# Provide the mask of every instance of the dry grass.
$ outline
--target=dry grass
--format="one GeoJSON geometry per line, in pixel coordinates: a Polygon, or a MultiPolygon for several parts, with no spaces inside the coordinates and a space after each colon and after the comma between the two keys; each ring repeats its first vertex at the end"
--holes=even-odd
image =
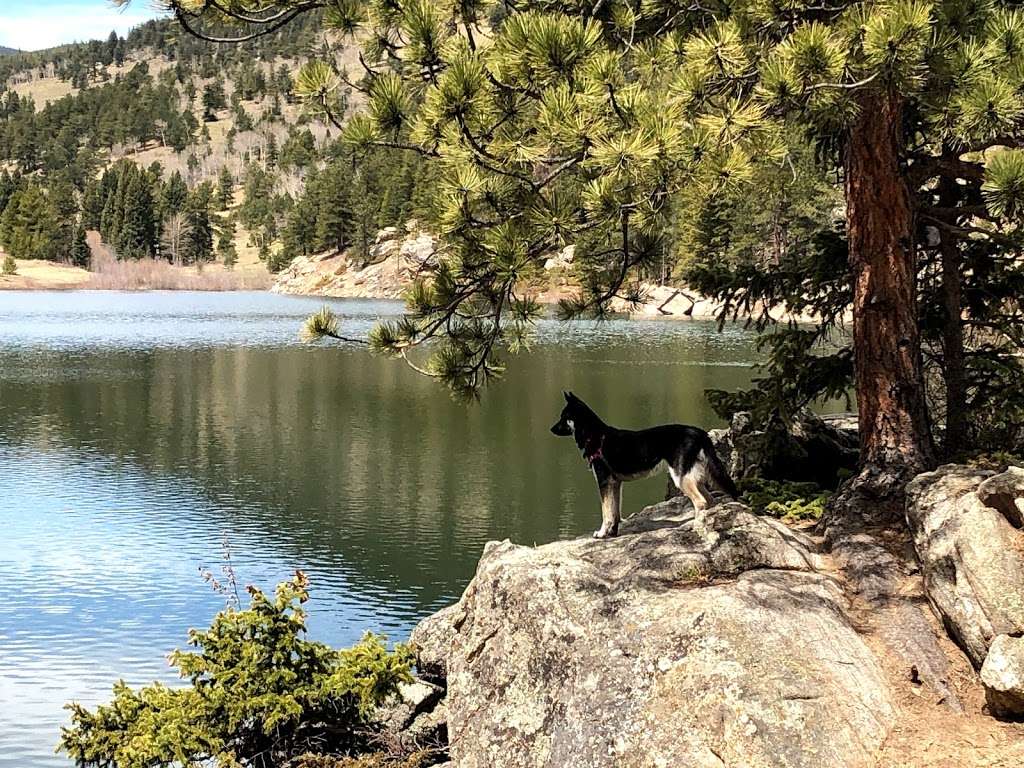
{"type": "Polygon", "coordinates": [[[37,109],[41,109],[49,103],[60,99],[66,96],[77,92],[69,82],[60,80],[55,77],[44,77],[32,81],[19,83],[13,85],[9,88],[21,97],[30,96],[34,101],[37,109]]]}
{"type": "MultiPolygon", "coordinates": [[[[16,260],[17,270],[14,275],[0,275],[0,290],[72,289],[85,287],[90,278],[90,273],[85,269],[55,262],[40,260],[16,260]]],[[[3,252],[0,248],[0,259],[3,259],[3,252]]]]}
{"type": "Polygon", "coordinates": [[[108,255],[96,255],[93,264],[94,270],[85,288],[103,290],[182,290],[205,291],[263,290],[270,285],[270,275],[262,266],[258,269],[253,267],[228,270],[219,264],[208,264],[202,268],[175,266],[163,260],[147,259],[119,261],[108,255]]]}
{"type": "MultiPolygon", "coordinates": [[[[236,239],[239,249],[239,260],[234,269],[229,270],[219,263],[210,263],[200,269],[193,266],[176,266],[162,260],[152,259],[118,261],[96,232],[89,232],[87,236],[92,256],[92,271],[58,262],[42,260],[16,260],[17,272],[13,275],[0,275],[0,290],[59,290],[82,289],[111,290],[185,290],[208,291],[263,290],[270,288],[272,278],[263,262],[259,260],[257,250],[244,245],[241,237],[236,239]]],[[[5,254],[0,247],[0,260],[5,254]]]]}

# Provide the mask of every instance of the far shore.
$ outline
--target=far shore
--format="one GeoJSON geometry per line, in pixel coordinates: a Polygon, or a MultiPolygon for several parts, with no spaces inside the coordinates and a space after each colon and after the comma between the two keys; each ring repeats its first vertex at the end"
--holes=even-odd
{"type": "MultiPolygon", "coordinates": [[[[229,270],[217,263],[205,265],[201,270],[191,266],[175,266],[167,263],[121,262],[122,267],[114,272],[92,272],[86,269],[56,262],[40,260],[17,260],[17,274],[0,276],[0,290],[23,291],[117,290],[132,291],[167,290],[223,292],[228,291],[262,291],[272,289],[273,277],[265,269],[247,268],[229,270]]],[[[647,300],[631,310],[624,302],[616,300],[611,307],[615,313],[636,319],[695,320],[713,320],[718,318],[721,304],[683,288],[652,285],[646,289],[647,300]]],[[[562,298],[571,293],[571,286],[567,285],[540,293],[538,300],[543,304],[554,306],[562,298]]],[[[288,295],[319,296],[325,298],[377,298],[396,300],[395,295],[369,296],[357,291],[350,295],[288,292],[288,295]]],[[[817,318],[771,311],[772,317],[779,322],[813,323],[817,318]]],[[[741,313],[736,322],[744,322],[749,318],[741,313]]]]}
{"type": "Polygon", "coordinates": [[[137,261],[113,263],[96,272],[58,262],[42,260],[16,260],[17,269],[14,275],[0,275],[0,290],[49,291],[74,290],[127,290],[131,291],[162,290],[216,291],[263,290],[270,288],[272,277],[262,265],[254,266],[250,265],[228,269],[218,263],[210,263],[199,269],[194,266],[176,266],[159,260],[147,259],[137,261]]]}

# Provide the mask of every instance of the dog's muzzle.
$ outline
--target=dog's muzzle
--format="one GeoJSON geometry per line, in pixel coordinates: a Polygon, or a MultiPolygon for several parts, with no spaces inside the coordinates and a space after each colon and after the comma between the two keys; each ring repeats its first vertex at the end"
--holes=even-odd
{"type": "Polygon", "coordinates": [[[568,425],[561,421],[559,421],[551,427],[551,432],[558,436],[567,436],[571,435],[571,430],[568,425]]]}

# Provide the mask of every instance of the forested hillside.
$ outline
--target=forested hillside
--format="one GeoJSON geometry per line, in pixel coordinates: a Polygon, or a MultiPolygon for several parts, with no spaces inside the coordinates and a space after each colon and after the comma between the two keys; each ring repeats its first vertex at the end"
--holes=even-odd
{"type": "MultiPolygon", "coordinates": [[[[333,56],[340,70],[353,66],[355,49],[317,34],[321,22],[315,13],[275,34],[241,46],[220,46],[184,35],[167,20],[147,22],[126,36],[7,57],[0,63],[0,247],[18,259],[50,259],[87,267],[91,255],[84,235],[94,229],[118,259],[160,258],[178,264],[200,264],[217,259],[232,267],[242,249],[254,250],[273,272],[299,254],[357,246],[365,249],[379,228],[403,222],[426,205],[430,171],[416,153],[362,153],[358,159],[340,145],[335,130],[307,114],[293,96],[292,72],[312,54],[333,56]]],[[[359,103],[349,88],[338,95],[346,109],[359,103]]]]}

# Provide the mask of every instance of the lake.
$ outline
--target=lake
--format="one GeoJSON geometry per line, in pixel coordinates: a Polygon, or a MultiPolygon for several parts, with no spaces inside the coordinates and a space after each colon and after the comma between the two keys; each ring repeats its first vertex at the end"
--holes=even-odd
{"type": "MultiPolygon", "coordinates": [[[[720,426],[701,394],[705,388],[735,388],[748,382],[756,355],[750,332],[699,321],[542,322],[531,352],[512,358],[506,376],[473,406],[455,403],[442,388],[395,361],[372,357],[361,346],[307,346],[297,341],[301,321],[325,301],[260,293],[0,292],[0,584],[0,768],[68,765],[53,753],[67,700],[103,702],[118,677],[132,684],[174,679],[164,657],[184,644],[188,627],[206,626],[225,601],[199,577],[202,566],[220,573],[225,539],[239,580],[269,589],[299,568],[311,577],[310,635],[333,645],[349,645],[370,629],[401,641],[419,619],[455,600],[471,578],[484,543],[496,538],[532,545],[587,534],[600,524],[595,483],[571,441],[548,432],[562,407],[562,389],[572,389],[616,426],[639,427],[665,422],[720,426]]],[[[329,300],[349,336],[364,336],[376,321],[401,311],[396,302],[329,300]]],[[[666,480],[661,476],[625,487],[624,514],[663,498],[666,480]]]]}

